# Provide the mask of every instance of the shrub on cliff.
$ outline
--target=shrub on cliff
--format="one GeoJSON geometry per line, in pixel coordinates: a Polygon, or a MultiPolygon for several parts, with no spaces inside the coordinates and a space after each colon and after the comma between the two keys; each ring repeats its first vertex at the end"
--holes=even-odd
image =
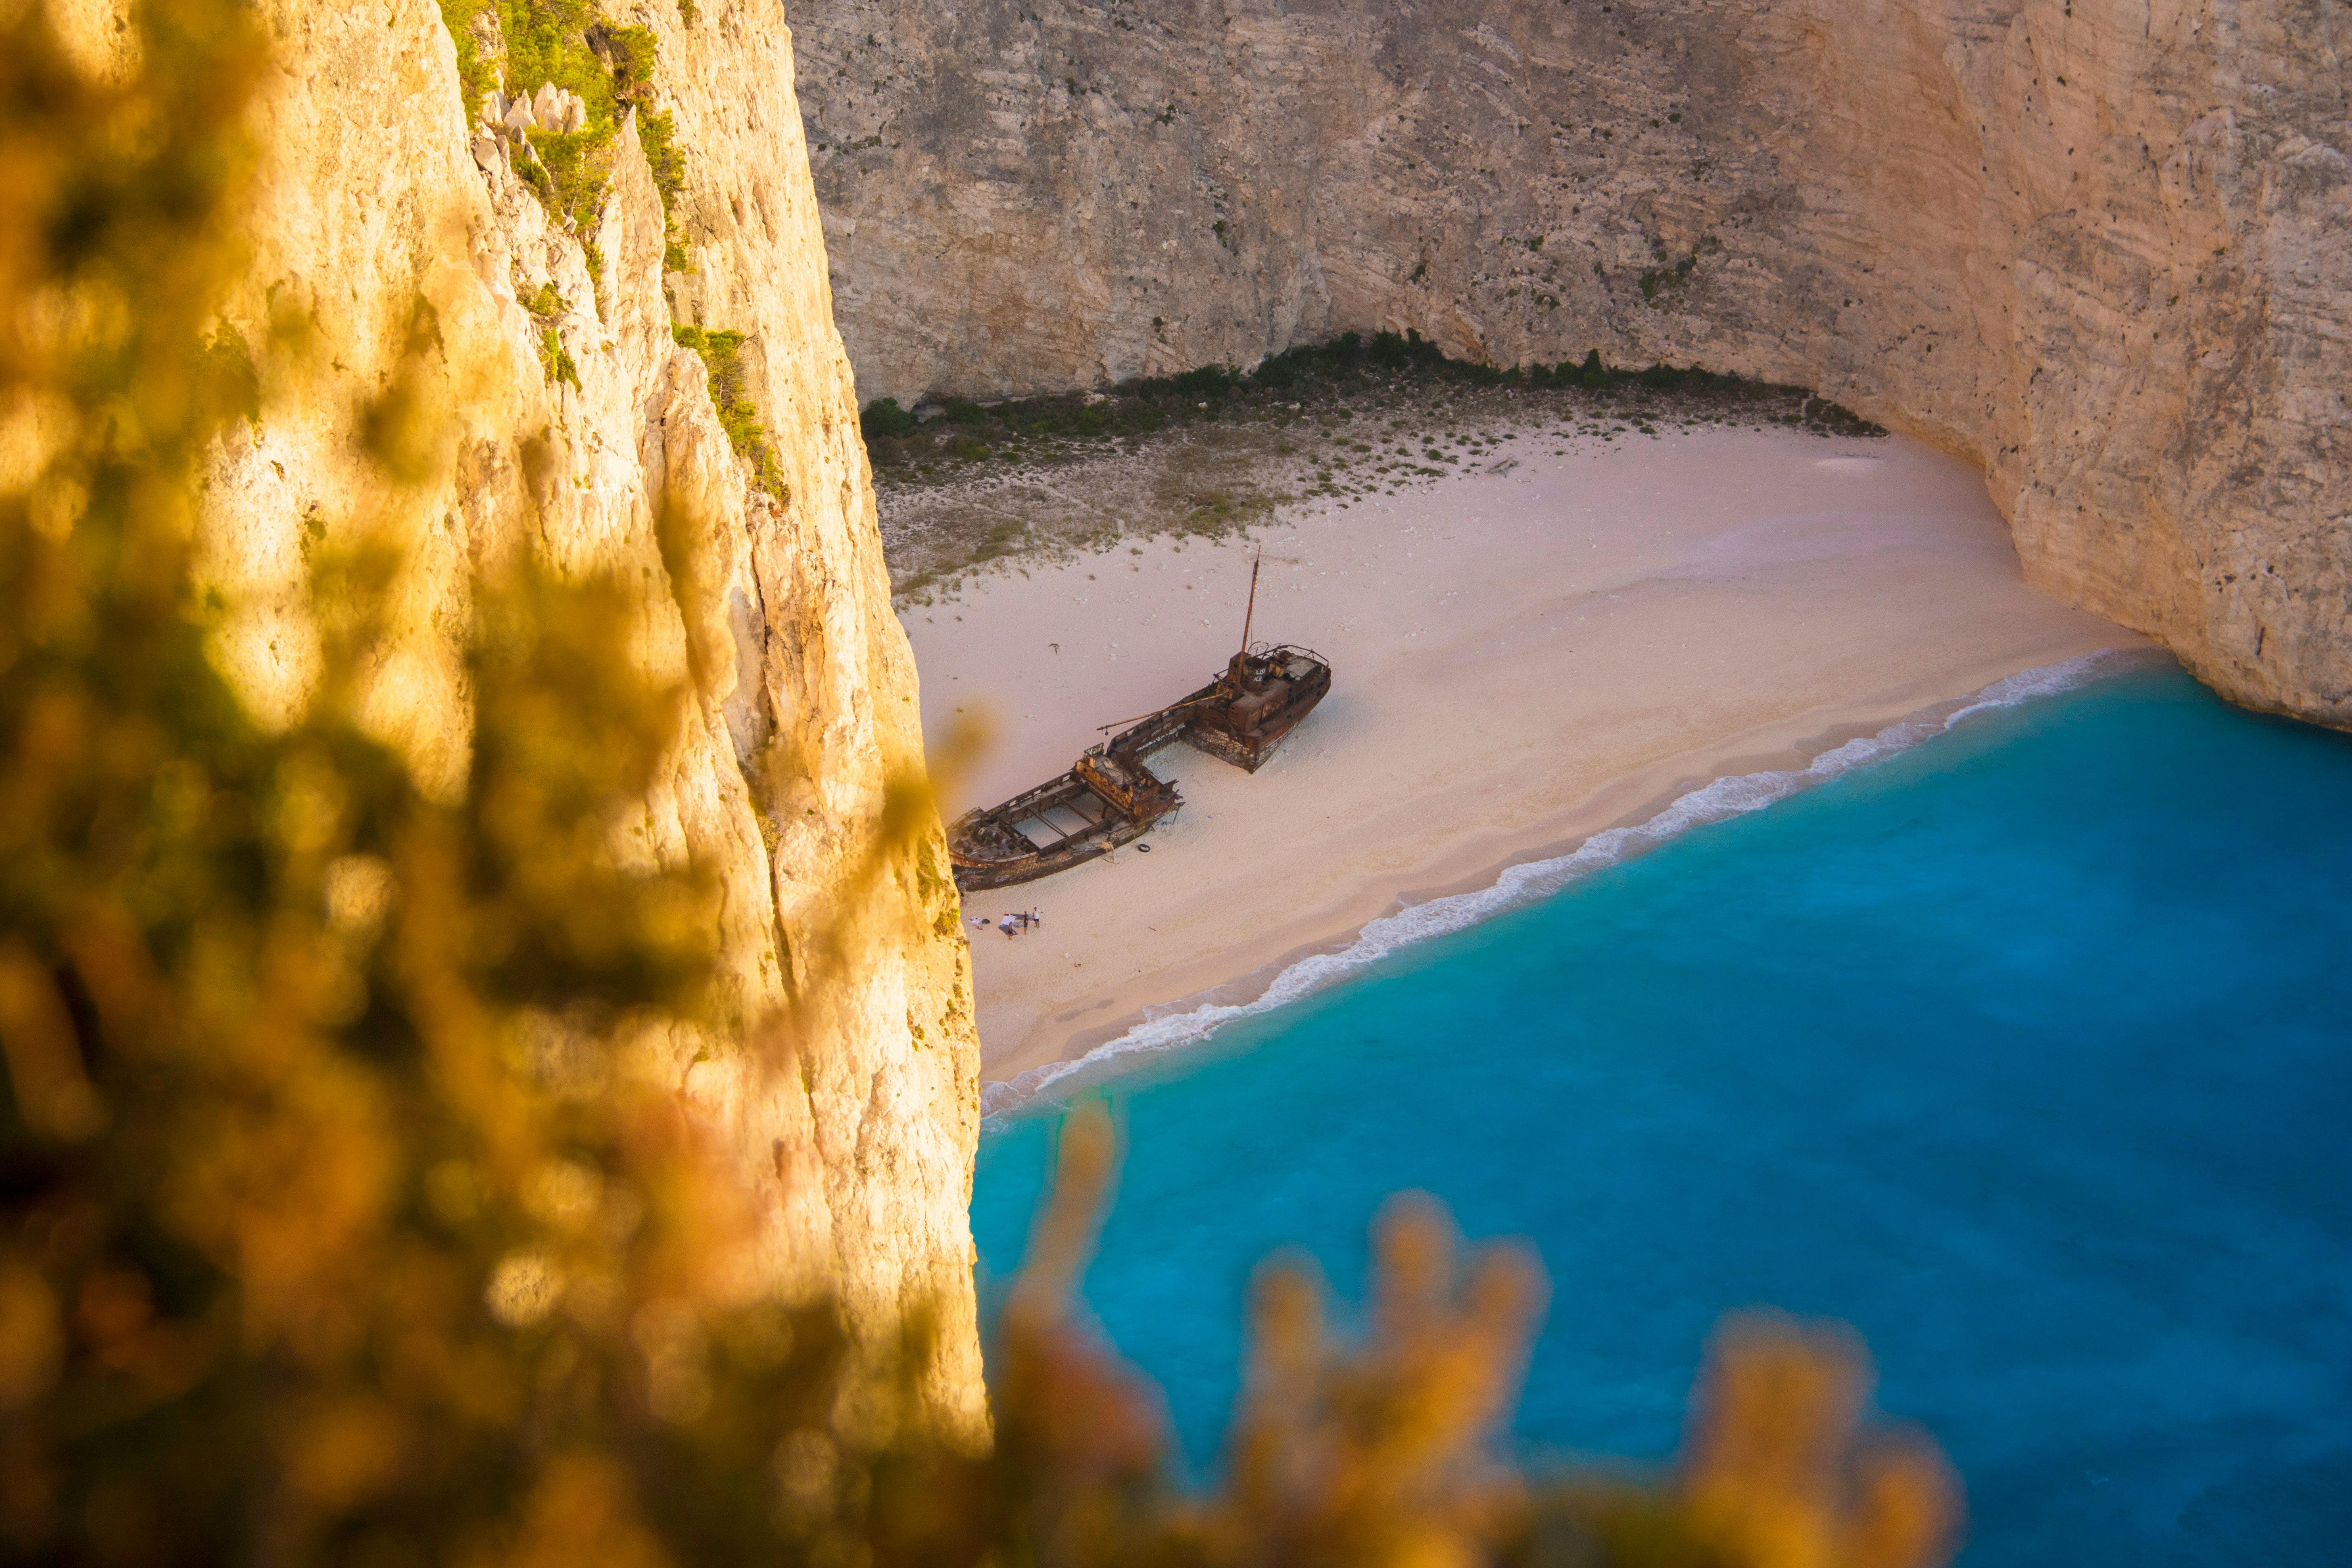
{"type": "Polygon", "coordinates": [[[672,115],[656,110],[656,37],[648,26],[615,25],[588,0],[439,0],[440,13],[457,50],[462,99],[470,113],[492,88],[522,97],[549,83],[581,98],[586,123],[577,131],[562,133],[543,128],[527,133],[533,157],[518,160],[518,173],[538,191],[543,205],[583,229],[594,221],[610,180],[613,141],[628,111],[637,112],[639,137],[665,215],[665,270],[693,270],[673,209],[684,192],[686,169],[672,115]]]}
{"type": "MultiPolygon", "coordinates": [[[[731,1165],[646,1068],[648,1036],[708,1025],[713,895],[700,876],[624,865],[611,847],[667,751],[683,697],[618,657],[646,611],[639,584],[517,568],[479,584],[468,673],[475,729],[463,789],[430,795],[359,717],[395,563],[374,548],[321,550],[311,599],[323,659],[309,704],[280,725],[259,723],[218,673],[190,546],[201,454],[306,352],[299,319],[254,353],[212,330],[248,156],[239,128],[265,66],[258,38],[233,0],[179,0],[142,14],[137,64],[119,81],[81,75],[31,8],[0,21],[0,408],[10,417],[0,494],[0,1540],[16,1561],[113,1563],[932,1564],[1398,1564],[1537,1562],[1909,1568],[1936,1555],[1948,1498],[1931,1456],[1862,1431],[1859,1360],[1839,1338],[1754,1327],[1724,1342],[1684,1467],[1646,1483],[1525,1478],[1494,1452],[1538,1295],[1531,1266],[1504,1251],[1459,1269],[1441,1222],[1410,1206],[1384,1222],[1371,1328],[1358,1344],[1331,1334],[1308,1281],[1276,1271],[1260,1283],[1253,1362],[1223,1485],[1202,1496],[1174,1489],[1150,1394],[1073,1322],[1070,1300],[1110,1152],[1098,1120],[1071,1124],[1059,1185],[1000,1327],[994,1443],[979,1452],[940,1428],[919,1394],[927,1325],[855,1355],[828,1306],[782,1307],[744,1287],[751,1213],[731,1165]]],[[[394,379],[359,421],[387,498],[429,475],[394,379]]],[[[897,784],[861,874],[895,875],[935,817],[919,780],[897,784]]],[[[790,1016],[751,1043],[789,1071],[790,1016]]],[[[409,353],[439,352],[419,311],[409,353]]]]}
{"type": "Polygon", "coordinates": [[[749,393],[741,351],[747,333],[683,325],[673,327],[673,341],[694,351],[705,363],[712,400],[733,448],[751,462],[756,484],[778,500],[787,500],[788,491],[775,451],[749,393]]]}
{"type": "Polygon", "coordinates": [[[1255,385],[1276,389],[1286,388],[1296,384],[1299,378],[1299,369],[1290,354],[1271,355],[1250,373],[1250,379],[1255,385]]]}

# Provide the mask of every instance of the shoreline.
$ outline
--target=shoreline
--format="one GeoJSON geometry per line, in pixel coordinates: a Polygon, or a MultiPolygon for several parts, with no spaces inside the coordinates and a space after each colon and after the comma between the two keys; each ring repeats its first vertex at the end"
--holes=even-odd
{"type": "MultiPolygon", "coordinates": [[[[1640,805],[1601,823],[1515,850],[1466,878],[1391,894],[1380,911],[1328,936],[1299,944],[1243,973],[1213,983],[1172,1002],[1141,1005],[1113,1020],[1048,1042],[1042,1059],[1025,1068],[1007,1063],[1001,1077],[982,1079],[983,1119],[1016,1114],[1051,1095],[1074,1093],[1141,1058],[1196,1046],[1230,1024],[1302,1000],[1410,947],[1433,941],[1552,896],[1597,871],[1634,859],[1692,831],[1758,810],[1934,740],[1972,713],[2077,689],[2166,655],[2149,645],[2120,643],[2018,670],[1889,717],[1876,709],[1863,710],[1775,752],[1720,755],[1716,771],[1685,774],[1640,805]],[[1372,928],[1437,909],[1426,928],[1371,940],[1372,928]],[[1726,786],[1756,785],[1758,797],[1742,804],[1704,798],[1726,786]],[[1696,802],[1683,820],[1669,820],[1696,802]]],[[[1692,753],[1618,781],[1563,815],[1562,821],[1585,821],[1641,782],[1691,760],[1692,753]]],[[[1755,738],[1734,735],[1724,747],[1755,738]]]]}
{"type": "Polygon", "coordinates": [[[927,736],[993,716],[996,739],[948,812],[1006,798],[1066,769],[1105,721],[1151,710],[1213,674],[1239,637],[1256,545],[1265,557],[1254,636],[1316,647],[1335,667],[1333,691],[1255,775],[1177,745],[1154,759],[1186,803],[1144,842],[1051,878],[966,899],[967,921],[1035,907],[1045,923],[1012,939],[967,924],[989,1104],[1004,1103],[1007,1082],[1065,1064],[1188,1011],[1248,1005],[1291,970],[1351,948],[1381,921],[1485,889],[1591,838],[1643,822],[1713,781],[1786,772],[1939,704],[1950,710],[2007,677],[2144,639],[2026,588],[2004,525],[1973,471],[1914,442],[1735,429],[1685,429],[1625,442],[1524,424],[1465,434],[1490,454],[1479,468],[1395,497],[1292,505],[1247,539],[1127,539],[1074,559],[1010,559],[948,601],[901,608],[917,655],[927,736]]]}

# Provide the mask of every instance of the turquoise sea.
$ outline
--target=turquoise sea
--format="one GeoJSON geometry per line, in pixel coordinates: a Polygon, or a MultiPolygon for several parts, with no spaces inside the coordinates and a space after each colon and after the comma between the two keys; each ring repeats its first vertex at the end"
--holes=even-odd
{"type": "MultiPolygon", "coordinates": [[[[1210,1467],[1237,1376],[1244,1289],[1253,1264],[1281,1247],[1304,1248],[1343,1294],[1360,1289],[1367,1226],[1386,1194],[1418,1187],[1444,1200],[1470,1237],[1530,1240],[1553,1286],[1516,1428],[1528,1450],[1663,1458],[1673,1451],[1702,1345],[1722,1311],[1759,1304],[1853,1323],[1876,1356],[1882,1409],[1925,1425],[1956,1461],[1969,1491],[1970,1566],[2352,1563],[2352,738],[2230,710],[2175,669],[2141,664],[2067,690],[1973,711],[1916,743],[1671,837],[1464,929],[1399,946],[1293,1002],[1234,1017],[1205,1040],[1086,1074],[1118,1106],[1129,1152],[1087,1295],[1107,1334],[1161,1387],[1192,1463],[1210,1467]]],[[[985,1291],[1015,1264],[1069,1081],[990,1121],[972,1209],[985,1291]]]]}

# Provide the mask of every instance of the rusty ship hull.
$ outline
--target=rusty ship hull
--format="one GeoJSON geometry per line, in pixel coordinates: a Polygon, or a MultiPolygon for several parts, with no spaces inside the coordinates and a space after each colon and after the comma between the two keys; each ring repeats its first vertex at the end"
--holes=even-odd
{"type": "Polygon", "coordinates": [[[1330,664],[1310,649],[1284,645],[1236,654],[1219,678],[1179,701],[1138,720],[1081,756],[1070,771],[995,806],[966,813],[949,828],[950,858],[958,888],[969,893],[1027,882],[1086,863],[1142,837],[1152,826],[1181,808],[1175,785],[1153,773],[1146,763],[1150,753],[1180,741],[1246,771],[1255,773],[1329,690],[1330,664]]]}
{"type": "Polygon", "coordinates": [[[1193,717],[1178,737],[1198,750],[1254,773],[1328,692],[1331,678],[1330,665],[1310,650],[1285,646],[1260,656],[1246,656],[1253,666],[1263,667],[1255,678],[1259,689],[1249,691],[1245,677],[1244,695],[1225,702],[1217,699],[1234,679],[1231,672],[1175,706],[1192,708],[1193,717]]]}

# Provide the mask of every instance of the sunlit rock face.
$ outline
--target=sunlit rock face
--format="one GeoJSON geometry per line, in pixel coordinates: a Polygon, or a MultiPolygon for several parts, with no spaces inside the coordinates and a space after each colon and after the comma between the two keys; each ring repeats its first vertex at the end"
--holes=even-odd
{"type": "MultiPolygon", "coordinates": [[[[824,250],[793,92],[792,37],[773,0],[699,0],[691,26],[670,0],[612,9],[659,36],[658,96],[688,159],[678,217],[695,264],[681,319],[742,332],[747,388],[773,445],[780,485],[757,485],[714,407],[703,361],[673,341],[662,206],[632,121],[614,142],[612,185],[593,223],[574,232],[518,175],[516,147],[462,100],[454,45],[432,0],[357,8],[277,0],[258,7],[274,55],[256,127],[264,163],[244,233],[251,262],[224,321],[257,348],[289,320],[306,346],[258,419],[223,444],[205,481],[208,571],[231,610],[221,649],[240,687],[265,713],[298,703],[319,662],[300,586],[318,544],[383,530],[404,550],[394,649],[371,690],[374,721],[443,790],[462,780],[470,727],[460,666],[477,569],[530,551],[566,570],[616,569],[648,589],[633,658],[695,685],[688,724],[628,849],[665,862],[697,858],[719,878],[724,1026],[717,1037],[671,1039],[663,1069],[733,1145],[766,1206],[758,1270],[782,1295],[837,1289],[855,1327],[881,1334],[918,1305],[936,1313],[946,1350],[932,1394],[950,1415],[977,1426],[982,1401],[966,1210],[977,1129],[977,1042],[951,884],[900,866],[861,879],[888,781],[921,767],[913,661],[890,606],[849,366],[833,322],[824,250]],[[755,1073],[743,1044],[794,994],[819,999],[800,1016],[796,1072],[755,1073]],[[398,488],[362,452],[362,421],[397,387],[412,489],[398,488]],[[656,529],[666,505],[693,521],[702,570],[689,585],[671,583],[656,529]],[[552,327],[570,370],[558,374],[544,334],[552,327]]],[[[68,34],[98,52],[116,40],[100,0],[65,7],[68,34]]]]}
{"type": "Polygon", "coordinates": [[[2352,19],[2323,0],[2258,5],[2106,0],[805,0],[797,7],[803,90],[843,331],[864,395],[1027,394],[1260,355],[1347,330],[1417,330],[1452,353],[1506,365],[1601,353],[1614,363],[1669,361],[1806,384],[1980,464],[2038,585],[2161,638],[2229,697],[2352,726],[2352,112],[2346,99],[2352,19]]]}

